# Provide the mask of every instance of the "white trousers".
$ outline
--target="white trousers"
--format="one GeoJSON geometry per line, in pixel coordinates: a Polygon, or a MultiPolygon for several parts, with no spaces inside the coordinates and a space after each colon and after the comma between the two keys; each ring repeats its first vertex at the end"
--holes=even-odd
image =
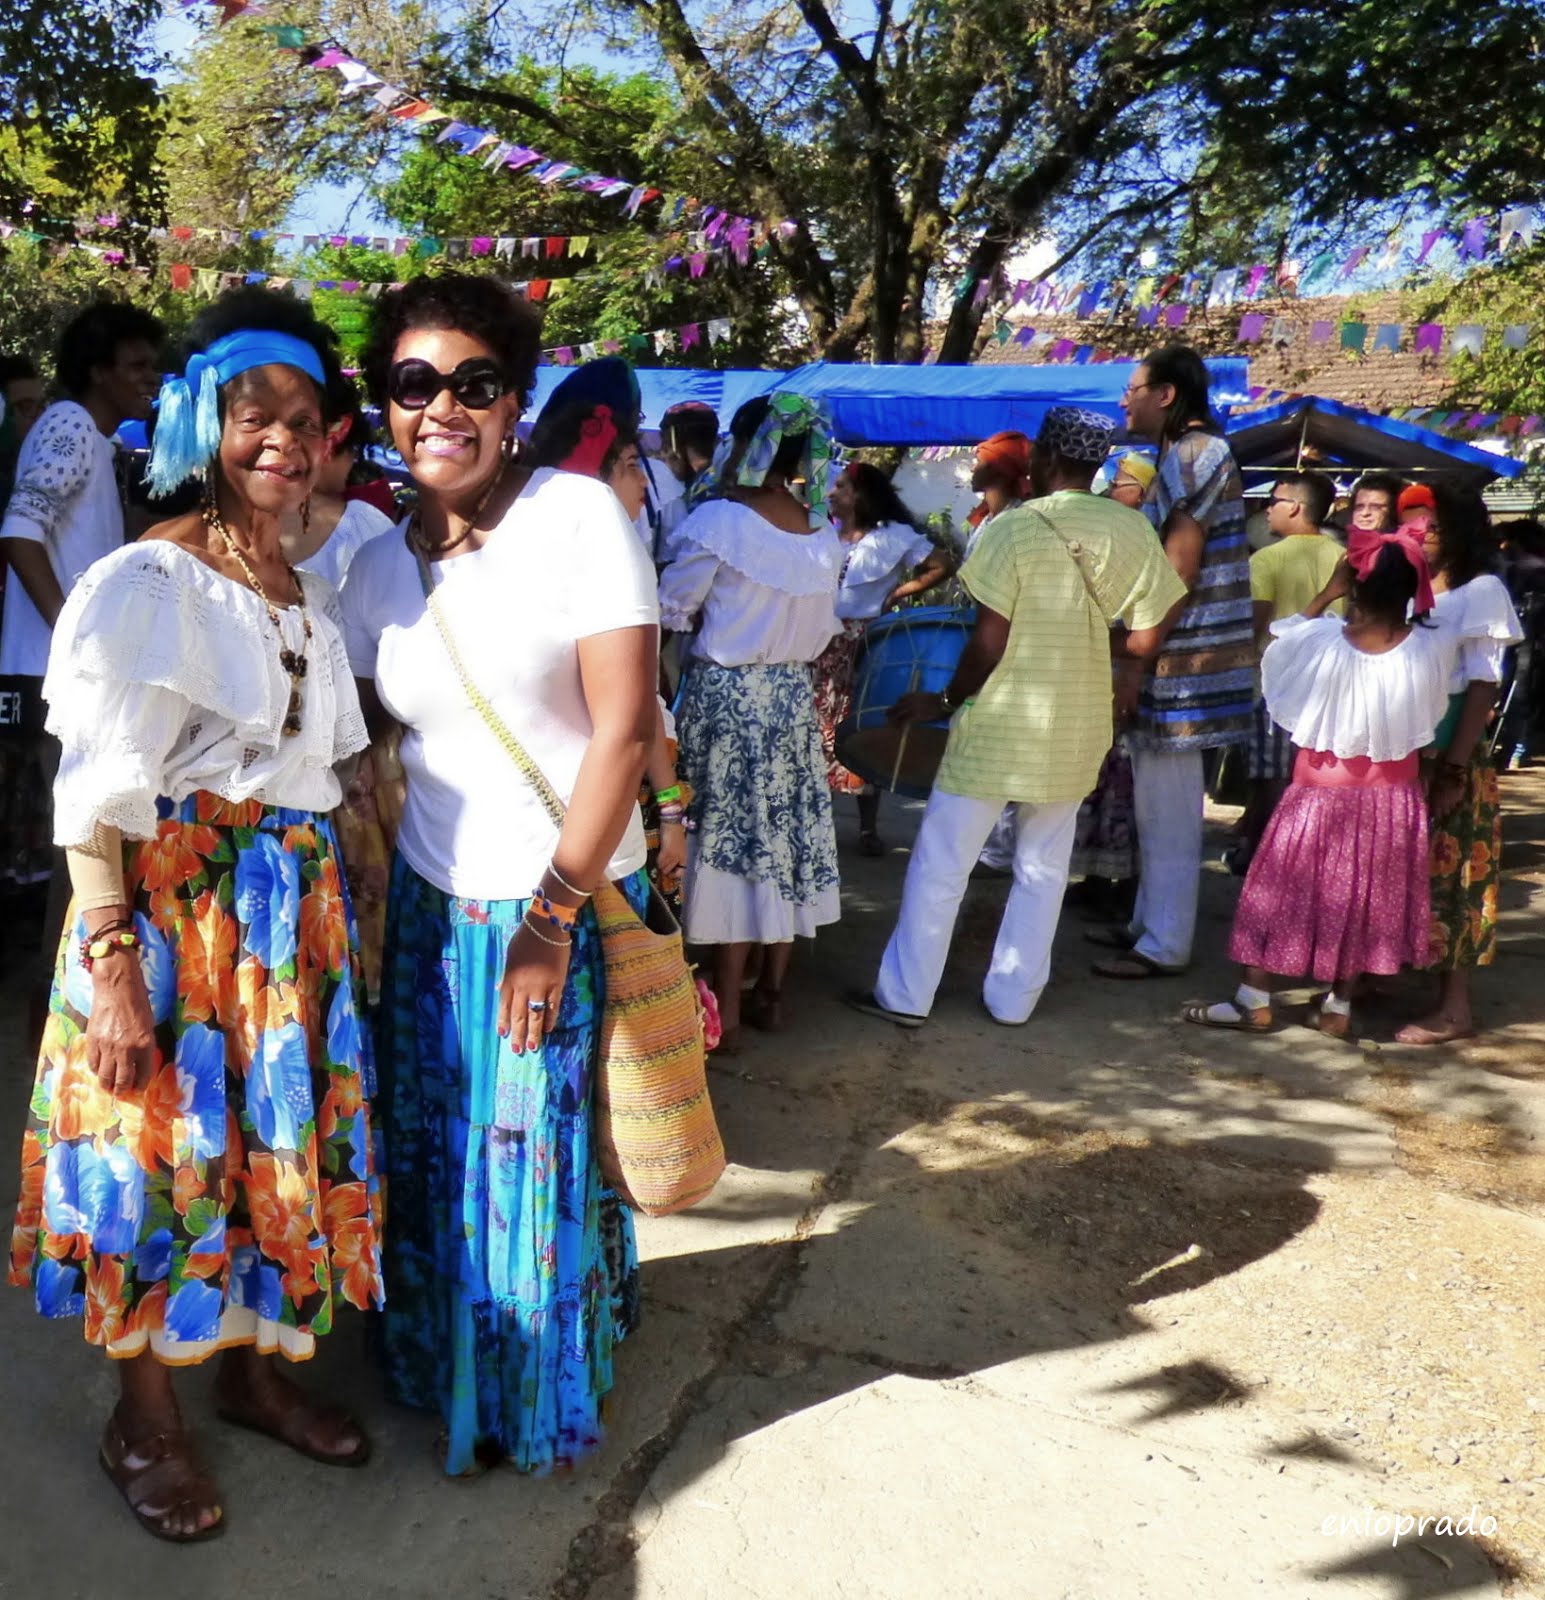
{"type": "MultiPolygon", "coordinates": [[[[888,1009],[914,1015],[928,1015],[942,976],[959,908],[973,867],[1003,810],[1002,803],[950,794],[935,788],[929,799],[908,865],[898,923],[883,958],[875,996],[888,1009]]],[[[1013,864],[1014,882],[1006,904],[983,993],[988,1010],[1001,1023],[1027,1022],[1049,977],[1051,948],[1067,880],[1079,801],[1044,805],[1016,805],[1017,837],[1013,864]]]]}
{"type": "Polygon", "coordinates": [[[1137,936],[1136,952],[1161,965],[1183,967],[1190,962],[1197,915],[1203,840],[1204,768],[1202,751],[1192,750],[1174,752],[1135,748],[1132,752],[1136,822],[1141,860],[1141,874],[1130,931],[1137,936]]]}
{"type": "Polygon", "coordinates": [[[1009,871],[1013,865],[1017,832],[1016,807],[1012,804],[1004,808],[981,853],[980,864],[999,871],[1009,871]]]}

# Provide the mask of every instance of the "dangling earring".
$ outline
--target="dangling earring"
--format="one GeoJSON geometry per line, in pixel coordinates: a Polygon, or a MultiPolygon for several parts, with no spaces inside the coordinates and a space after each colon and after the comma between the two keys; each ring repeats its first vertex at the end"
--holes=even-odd
{"type": "Polygon", "coordinates": [[[501,452],[503,461],[506,466],[514,460],[518,446],[518,440],[512,435],[506,435],[501,444],[501,452]]]}
{"type": "Polygon", "coordinates": [[[309,494],[300,509],[303,542],[309,542],[312,508],[312,501],[309,494]]]}

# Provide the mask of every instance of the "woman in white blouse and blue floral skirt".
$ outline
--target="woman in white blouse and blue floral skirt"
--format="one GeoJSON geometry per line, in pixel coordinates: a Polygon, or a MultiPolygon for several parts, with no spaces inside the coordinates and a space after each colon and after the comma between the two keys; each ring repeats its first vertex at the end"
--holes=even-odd
{"type": "Polygon", "coordinates": [[[677,558],[660,577],[661,625],[682,633],[696,626],[678,716],[681,774],[692,790],[684,897],[688,941],[717,947],[712,977],[723,1029],[722,1051],[736,1048],[741,1020],[742,984],[752,946],[762,946],[760,974],[747,1021],[772,1029],[781,1026],[781,995],[795,937],[808,937],[840,916],[839,883],[830,791],[815,712],[810,665],[842,629],[835,610],[842,565],[842,545],[826,521],[826,477],[830,455],[830,430],[819,406],[795,394],[779,393],[750,402],[736,417],[736,437],[749,437],[727,493],[698,507],[676,531],[677,558]]]}

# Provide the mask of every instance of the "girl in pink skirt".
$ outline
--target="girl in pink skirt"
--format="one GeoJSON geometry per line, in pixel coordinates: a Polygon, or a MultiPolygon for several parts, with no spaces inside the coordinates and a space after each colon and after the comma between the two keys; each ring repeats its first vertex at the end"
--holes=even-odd
{"type": "Polygon", "coordinates": [[[1427,806],[1419,774],[1419,753],[1431,743],[1446,706],[1448,653],[1437,631],[1422,621],[1434,602],[1427,565],[1417,533],[1405,528],[1389,534],[1354,532],[1346,559],[1308,611],[1272,625],[1274,637],[1262,660],[1262,688],[1271,718],[1290,733],[1297,751],[1292,784],[1274,814],[1247,875],[1233,926],[1229,955],[1245,969],[1232,1001],[1185,1006],[1182,1019],[1203,1026],[1261,1032],[1272,1026],[1271,976],[1306,977],[1332,986],[1318,1013],[1320,1031],[1341,1038],[1349,1032],[1353,984],[1364,974],[1390,974],[1427,960],[1430,915],[1427,806]],[[1335,600],[1351,596],[1347,620],[1322,614],[1335,600]]]}

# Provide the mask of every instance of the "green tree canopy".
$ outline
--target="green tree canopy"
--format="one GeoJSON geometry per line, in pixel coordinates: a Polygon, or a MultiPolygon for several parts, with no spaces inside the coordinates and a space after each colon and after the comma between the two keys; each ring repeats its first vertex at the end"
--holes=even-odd
{"type": "Polygon", "coordinates": [[[160,10],[156,0],[0,0],[0,108],[4,108],[4,128],[0,130],[0,215],[14,217],[28,200],[71,219],[80,208],[113,209],[158,222],[165,197],[158,152],[163,102],[153,74],[156,63],[148,33],[160,10]]]}

